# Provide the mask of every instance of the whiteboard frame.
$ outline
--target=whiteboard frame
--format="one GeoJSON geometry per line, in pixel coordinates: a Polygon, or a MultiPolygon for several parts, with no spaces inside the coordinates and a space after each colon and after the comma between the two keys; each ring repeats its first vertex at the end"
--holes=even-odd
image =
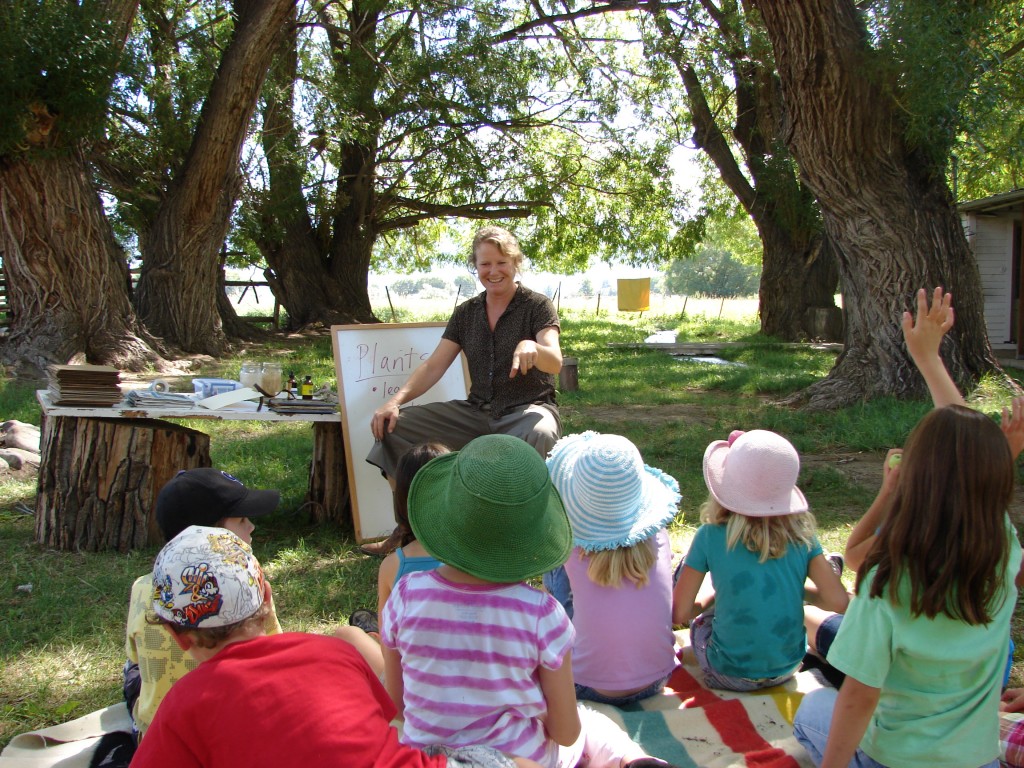
{"type": "MultiPolygon", "coordinates": [[[[342,431],[349,488],[349,496],[356,541],[361,542],[389,534],[395,526],[391,488],[377,467],[366,462],[366,457],[374,442],[370,427],[373,411],[389,399],[386,392],[372,409],[367,405],[360,406],[356,384],[376,377],[361,378],[344,377],[346,354],[360,343],[379,342],[381,337],[388,336],[393,344],[397,338],[406,344],[411,336],[428,339],[419,362],[400,374],[388,373],[388,385],[402,386],[416,368],[431,355],[440,341],[447,322],[416,322],[409,323],[353,324],[332,326],[330,330],[337,378],[342,431]]],[[[430,390],[404,406],[467,398],[470,378],[465,353],[459,353],[460,365],[452,365],[430,390]]],[[[444,435],[438,435],[437,440],[443,440],[444,435]]]]}

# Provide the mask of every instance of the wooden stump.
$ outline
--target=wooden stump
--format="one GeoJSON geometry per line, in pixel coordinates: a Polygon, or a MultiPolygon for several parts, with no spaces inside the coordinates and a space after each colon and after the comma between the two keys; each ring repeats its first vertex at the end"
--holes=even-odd
{"type": "Polygon", "coordinates": [[[73,551],[127,550],[163,543],[155,518],[155,497],[160,488],[180,470],[210,466],[209,435],[169,422],[147,419],[111,419],[50,416],[44,422],[36,508],[36,541],[50,548],[73,551]]]}
{"type": "Polygon", "coordinates": [[[317,523],[334,522],[349,530],[353,529],[350,509],[347,476],[347,467],[341,426],[336,422],[313,422],[314,438],[313,454],[310,468],[307,500],[311,508],[311,518],[317,523]]]}
{"type": "Polygon", "coordinates": [[[578,359],[574,357],[564,357],[561,370],[558,376],[558,390],[564,392],[573,392],[578,390],[578,359]]]}

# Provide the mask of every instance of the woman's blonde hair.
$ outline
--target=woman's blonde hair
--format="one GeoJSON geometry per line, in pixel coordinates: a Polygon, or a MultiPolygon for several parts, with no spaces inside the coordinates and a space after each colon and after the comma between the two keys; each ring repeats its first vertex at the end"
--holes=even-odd
{"type": "Polygon", "coordinates": [[[650,538],[626,547],[621,547],[589,553],[581,552],[579,557],[589,559],[587,574],[590,580],[599,586],[618,588],[627,578],[639,588],[646,586],[649,572],[655,563],[656,554],[650,538]]]}
{"type": "Polygon", "coordinates": [[[475,234],[472,246],[472,253],[469,259],[469,268],[475,271],[476,265],[476,253],[478,246],[484,243],[489,243],[493,245],[507,258],[511,260],[516,272],[521,272],[524,258],[516,237],[508,230],[494,225],[490,225],[482,228],[475,234]]]}
{"type": "Polygon", "coordinates": [[[700,508],[701,522],[717,525],[726,524],[726,545],[729,550],[740,542],[750,551],[758,555],[759,563],[782,557],[790,544],[801,545],[810,549],[813,544],[816,526],[814,516],[809,512],[763,517],[749,517],[723,508],[713,497],[709,497],[700,508]]]}

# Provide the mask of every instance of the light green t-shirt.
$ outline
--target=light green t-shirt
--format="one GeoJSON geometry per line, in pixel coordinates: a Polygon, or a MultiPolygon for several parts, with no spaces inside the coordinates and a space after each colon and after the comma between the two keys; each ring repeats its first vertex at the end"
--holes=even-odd
{"type": "MultiPolygon", "coordinates": [[[[946,766],[982,766],[999,756],[998,706],[1008,651],[1010,622],[1018,594],[1014,582],[1021,563],[1021,549],[1014,530],[1007,517],[1007,535],[1010,540],[1010,555],[1005,572],[1006,596],[996,608],[993,622],[984,626],[969,625],[941,614],[933,619],[911,615],[908,609],[881,598],[867,597],[875,571],[869,572],[857,597],[852,600],[828,656],[829,663],[864,684],[881,689],[880,699],[859,747],[869,756],[884,765],[905,768],[938,768],[946,766]]],[[[909,605],[909,585],[904,581],[899,592],[903,606],[909,605]]]]}

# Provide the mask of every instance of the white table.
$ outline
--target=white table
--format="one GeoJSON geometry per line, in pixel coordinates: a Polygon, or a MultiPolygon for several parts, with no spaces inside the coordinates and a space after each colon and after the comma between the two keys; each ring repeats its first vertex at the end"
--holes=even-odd
{"type": "Polygon", "coordinates": [[[183,419],[234,420],[313,423],[314,443],[307,496],[314,520],[350,524],[348,492],[340,414],[279,414],[250,401],[211,411],[198,405],[134,408],[123,402],[110,407],[54,405],[47,389],[35,392],[43,414],[40,467],[36,509],[36,541],[49,547],[68,550],[128,549],[163,543],[152,512],[157,491],[180,469],[209,465],[209,436],[168,421],[183,419]]]}

